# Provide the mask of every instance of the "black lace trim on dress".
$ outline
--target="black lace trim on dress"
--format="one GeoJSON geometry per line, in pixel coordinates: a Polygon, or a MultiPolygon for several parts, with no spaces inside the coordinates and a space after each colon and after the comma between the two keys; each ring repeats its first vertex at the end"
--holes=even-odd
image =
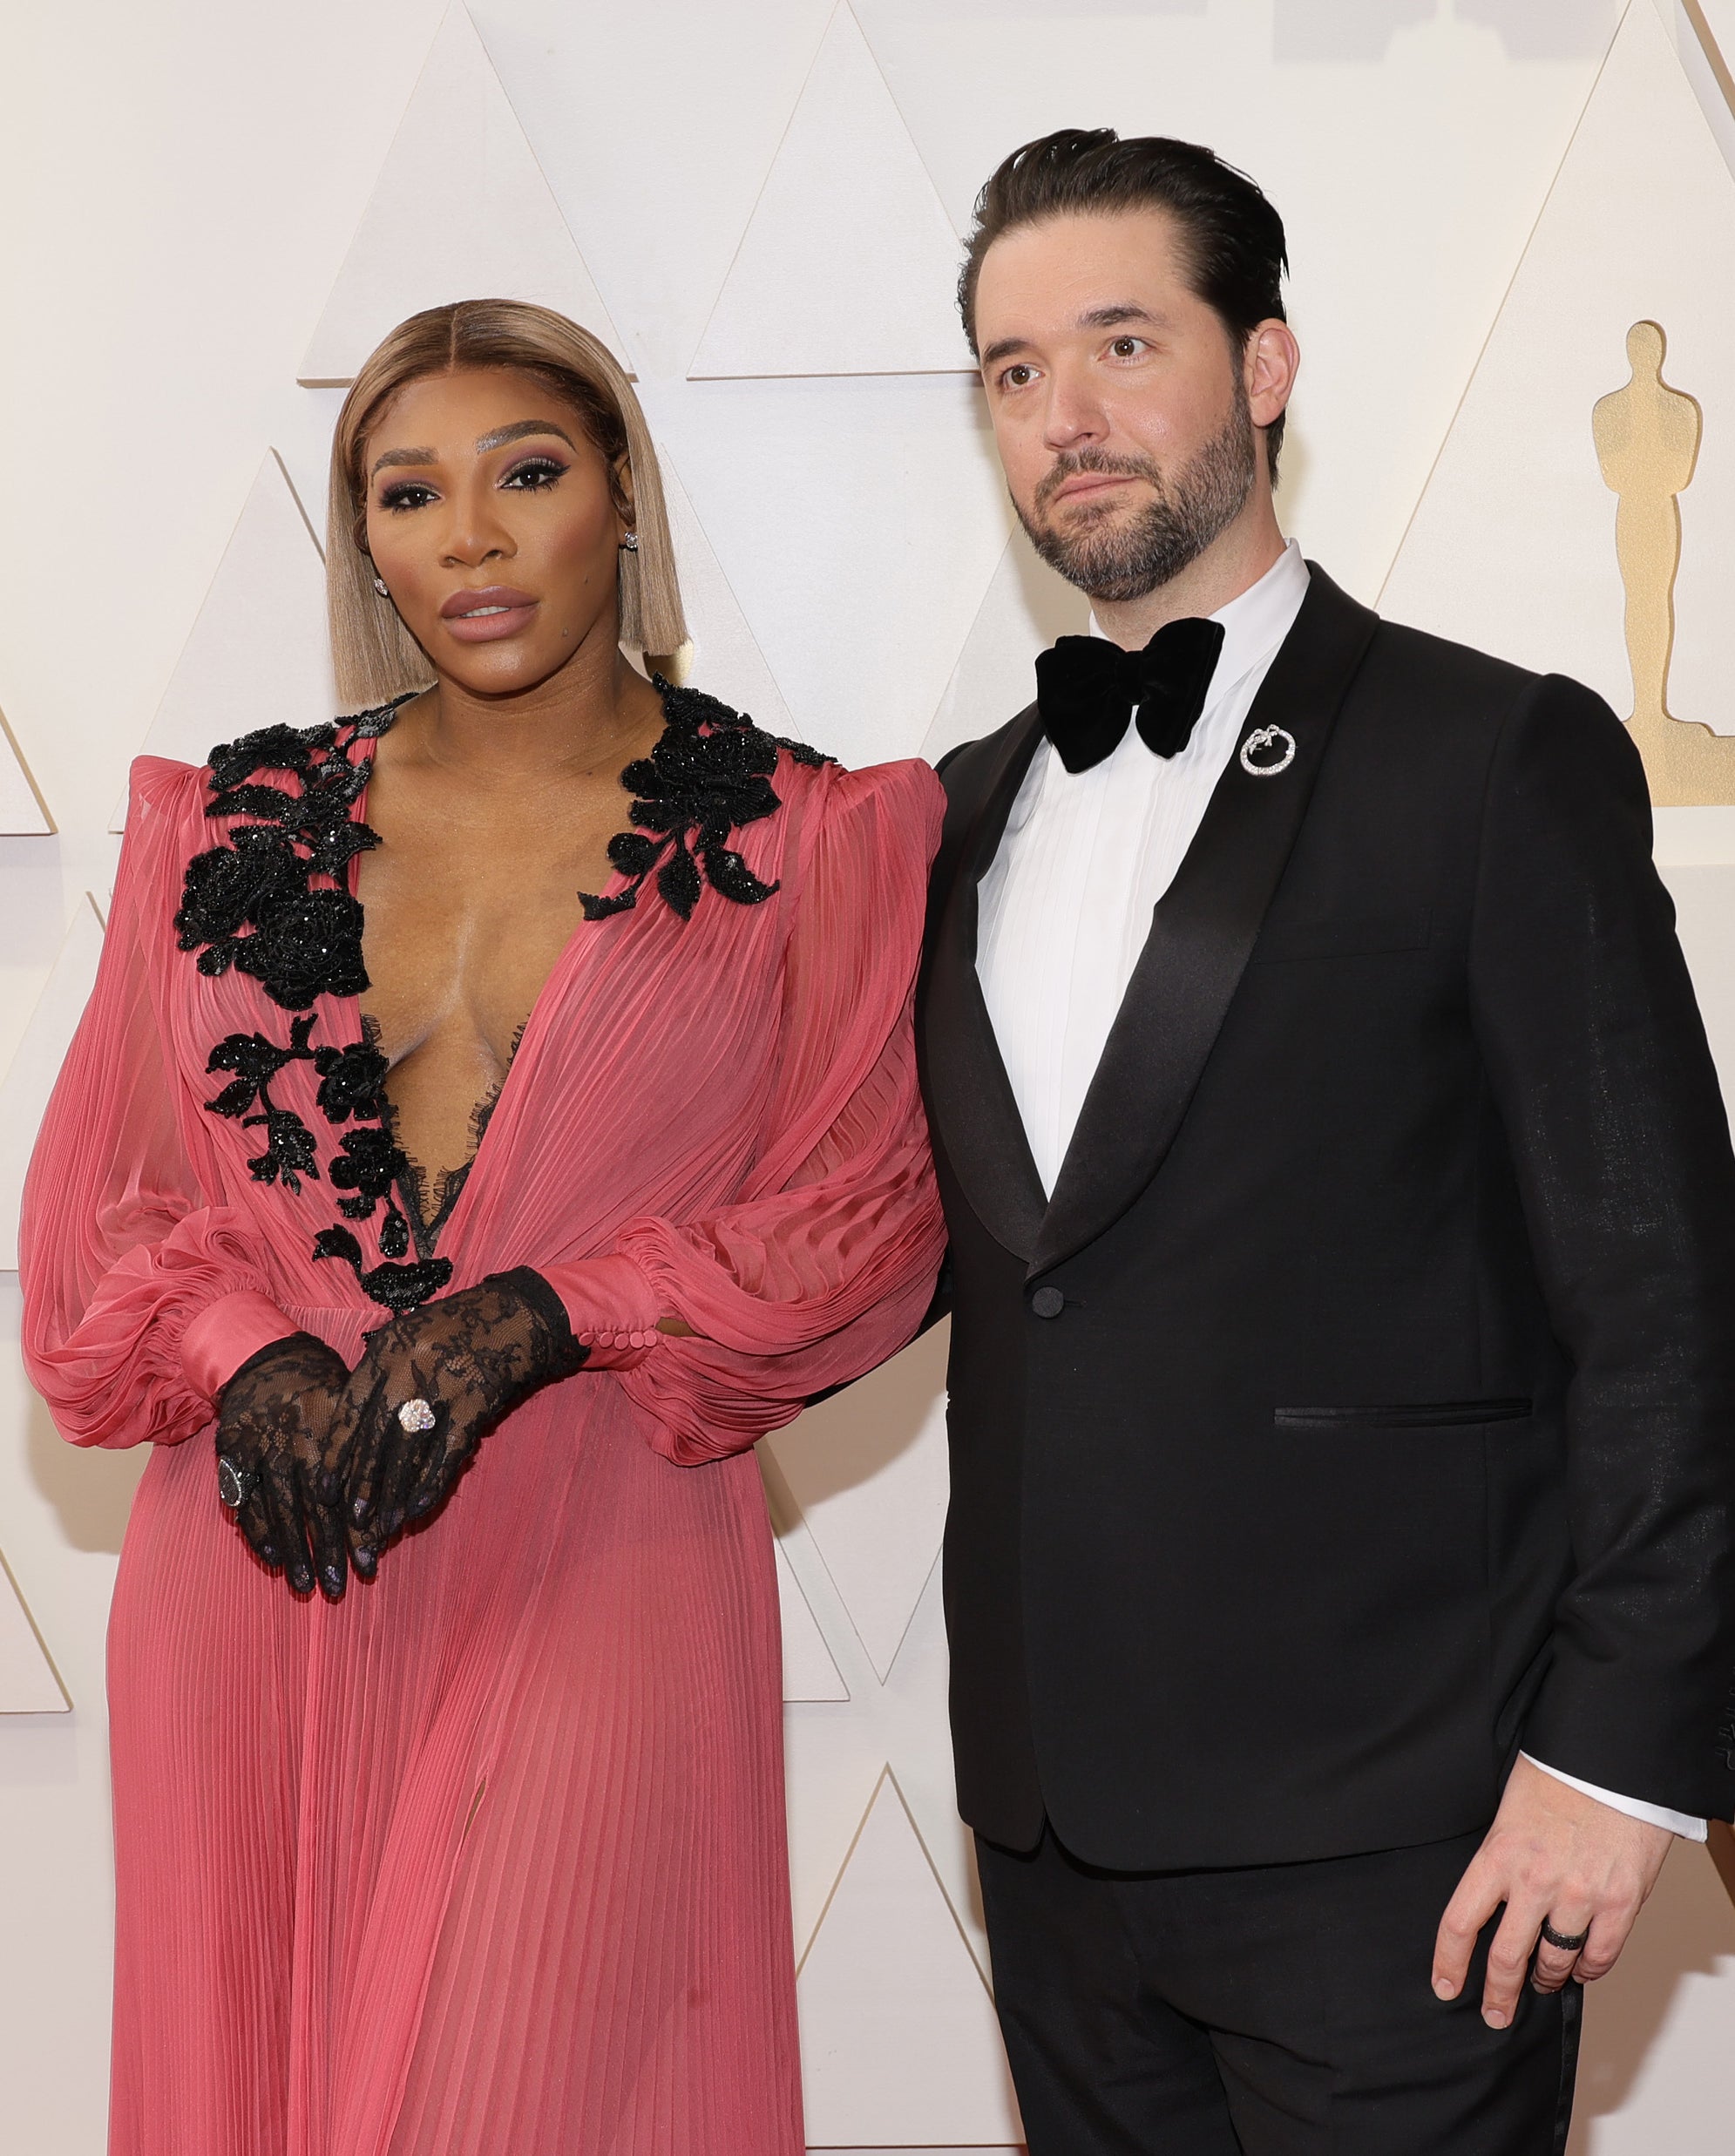
{"type": "MultiPolygon", "coordinates": [[[[398,1182],[397,1192],[418,1258],[433,1258],[438,1237],[449,1219],[467,1182],[505,1086],[505,1074],[471,1109],[470,1118],[471,1145],[464,1162],[433,1174],[403,1147],[396,1107],[388,1095],[384,1102],[384,1124],[399,1148],[405,1169],[398,1182]]],[[[518,1025],[508,1050],[505,1070],[508,1075],[527,1026],[527,1020],[518,1025]]],[[[362,1020],[365,1036],[376,1046],[379,1037],[378,1022],[363,1013],[362,1020]]]]}
{"type": "Polygon", "coordinates": [[[728,840],[732,831],[775,813],[782,803],[769,781],[782,748],[801,764],[815,768],[833,760],[805,744],[772,736],[718,700],[653,675],[668,723],[649,756],[633,761],[622,773],[621,782],[634,796],[628,814],[636,829],[617,834],[607,849],[613,867],[630,879],[627,890],[613,895],[579,894],[586,919],[594,921],[632,909],[653,870],[661,898],[683,919],[689,918],[705,884],[735,904],[759,904],[780,887],[757,878],[728,840]]]}
{"type": "MultiPolygon", "coordinates": [[[[232,819],[226,840],[190,860],[174,923],[179,946],[207,977],[234,969],[255,980],[273,1004],[295,1014],[287,1047],[258,1032],[231,1034],[212,1048],[207,1069],[231,1079],[206,1108],[263,1134],[263,1149],[247,1161],[251,1176],[295,1192],[321,1176],[318,1142],[304,1119],[271,1099],[270,1086],[293,1061],[312,1061],[320,1077],[315,1102],[329,1125],[349,1124],[325,1168],[344,1223],[378,1223],[376,1261],[369,1264],[353,1227],[333,1224],[315,1236],[314,1256],[350,1264],[369,1298],[393,1312],[414,1309],[448,1285],[452,1265],[431,1253],[477,1156],[442,1177],[431,1219],[418,1172],[396,1141],[385,1084],[390,1065],[373,1036],[346,1045],[315,1044],[312,1006],[321,995],[352,999],[366,993],[362,906],[349,888],[351,862],[380,841],[355,812],[373,770],[369,744],[387,731],[415,690],[349,718],[303,730],[279,724],[212,749],[207,817],[232,819]]],[[[653,676],[665,711],[666,729],[651,752],[622,772],[637,830],[616,835],[608,854],[631,887],[610,897],[579,894],[586,919],[596,921],[632,908],[653,869],[661,897],[682,919],[689,919],[705,883],[734,903],[758,904],[779,888],[757,879],[727,841],[732,829],[774,813],[782,803],[768,781],[780,747],[808,766],[830,761],[811,748],[771,737],[716,700],[653,676]]],[[[475,1111],[478,1147],[499,1088],[475,1111]]]]}

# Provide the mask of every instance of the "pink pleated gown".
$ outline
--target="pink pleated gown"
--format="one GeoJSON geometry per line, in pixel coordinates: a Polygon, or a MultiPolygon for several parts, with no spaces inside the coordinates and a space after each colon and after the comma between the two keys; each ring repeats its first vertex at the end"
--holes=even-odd
{"type": "MultiPolygon", "coordinates": [[[[290,1018],[242,973],[201,973],[173,931],[186,861],[224,836],[205,814],[207,772],[141,759],[100,974],[43,1129],[24,1203],[26,1361],[65,1436],[78,1445],[153,1445],[122,1550],[108,1642],[119,1911],[111,2151],[143,2156],[795,2156],[802,2134],[783,1802],[778,1604],[769,1522],[750,1445],[817,1390],[864,1373],[910,1339],[932,1291],[942,1240],[914,1072],[910,1006],[940,790],[924,765],[809,769],[782,754],[773,782],[783,805],[729,841],[777,894],[753,905],[707,888],[686,921],[646,886],[634,909],[578,927],[538,1001],[439,1247],[457,1287],[515,1264],[556,1268],[607,1346],[672,1308],[704,1336],[621,1347],[532,1400],[488,1437],[445,1508],[336,1605],[297,1597],[254,1560],[217,1499],[212,1337],[268,1303],[353,1362],[382,1313],[343,1262],[314,1260],[313,1237],[338,1218],[328,1174],[291,1192],[248,1174],[259,1134],[208,1111],[212,1046],[238,1030],[287,1041],[290,1018]]],[[[272,1088],[330,1146],[305,1061],[272,1088]]],[[[319,1041],[361,1038],[357,1002],[329,995],[315,1005],[319,1041]]]]}

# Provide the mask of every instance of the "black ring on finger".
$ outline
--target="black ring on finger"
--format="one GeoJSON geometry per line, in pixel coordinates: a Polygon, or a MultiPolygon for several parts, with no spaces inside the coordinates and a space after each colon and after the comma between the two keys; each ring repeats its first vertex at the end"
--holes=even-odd
{"type": "Polygon", "coordinates": [[[1563,1934],[1545,1919],[1541,1925],[1541,1936],[1547,1943],[1559,1950],[1576,1953],[1583,1948],[1589,1938],[1589,1929],[1574,1935],[1563,1934]]]}

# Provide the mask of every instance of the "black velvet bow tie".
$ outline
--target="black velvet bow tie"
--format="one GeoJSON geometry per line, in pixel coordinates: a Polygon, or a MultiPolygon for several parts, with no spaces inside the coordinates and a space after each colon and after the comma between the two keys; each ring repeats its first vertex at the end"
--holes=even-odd
{"type": "Polygon", "coordinates": [[[1108,757],[1122,741],[1135,705],[1137,730],[1153,753],[1169,758],[1185,748],[1203,707],[1224,637],[1223,624],[1196,617],[1167,623],[1141,651],[1129,652],[1101,637],[1064,636],[1036,659],[1039,708],[1044,729],[1068,772],[1080,773],[1108,757]]]}

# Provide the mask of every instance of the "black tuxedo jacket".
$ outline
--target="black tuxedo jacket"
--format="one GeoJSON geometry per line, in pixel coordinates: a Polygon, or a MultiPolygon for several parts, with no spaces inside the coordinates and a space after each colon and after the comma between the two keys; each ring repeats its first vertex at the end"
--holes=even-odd
{"type": "Polygon", "coordinates": [[[1232,759],[1151,928],[1051,1198],[1044,1199],[976,976],[977,891],[1040,734],[1034,708],[952,756],[918,1014],[925,1085],[951,1235],[951,1508],[945,1552],[955,1746],[963,1816],[997,1844],[1032,1847],[1046,1817],[1075,1855],[1110,1868],[1193,1868],[1308,1859],[1442,1838],[1486,1823],[1516,1748],[1603,1786],[1691,1813],[1735,1813],[1729,1688],[1735,1650],[1735,1176],[1728,1122],[1651,846],[1646,782],[1626,729],[1590,692],[1377,620],[1319,573],[1245,722],[1286,727],[1298,746],[1288,770],[1255,778],[1232,759]]]}

